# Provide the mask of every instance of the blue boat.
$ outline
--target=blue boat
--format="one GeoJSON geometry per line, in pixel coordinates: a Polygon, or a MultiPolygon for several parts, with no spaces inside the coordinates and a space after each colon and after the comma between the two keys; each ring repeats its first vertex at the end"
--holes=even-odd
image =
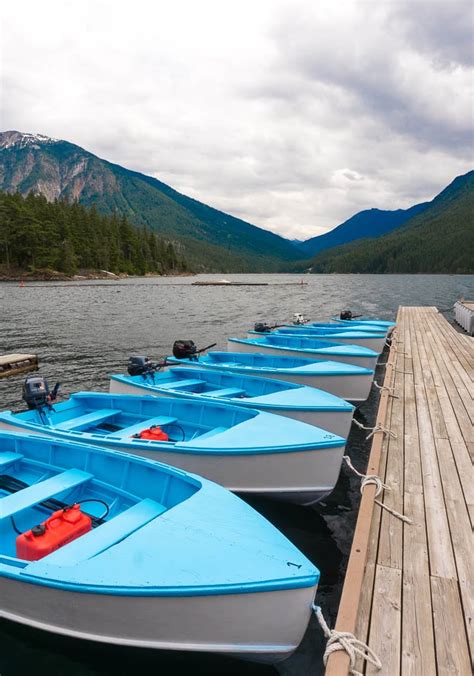
{"type": "Polygon", "coordinates": [[[177,365],[236,374],[241,373],[247,375],[270,378],[321,389],[352,403],[359,404],[365,401],[369,395],[375,371],[334,361],[270,355],[261,353],[228,352],[211,351],[204,355],[200,354],[197,359],[178,359],[173,356],[166,357],[167,363],[177,365]]]}
{"type": "MultiPolygon", "coordinates": [[[[324,340],[328,340],[350,345],[357,345],[371,349],[379,354],[383,351],[386,340],[386,332],[376,333],[354,328],[350,329],[343,327],[338,327],[331,329],[320,327],[316,327],[309,325],[293,325],[291,326],[277,328],[271,335],[284,335],[313,338],[319,338],[324,340]]],[[[261,336],[270,335],[268,332],[260,332],[253,330],[248,332],[248,337],[252,338],[261,336]]]]}
{"type": "Polygon", "coordinates": [[[89,446],[0,431],[0,618],[58,634],[111,644],[181,651],[206,651],[271,662],[287,657],[299,644],[308,625],[320,572],[287,538],[245,502],[211,481],[152,461],[89,446]]]}
{"type": "Polygon", "coordinates": [[[364,327],[370,329],[382,329],[390,333],[395,327],[397,323],[389,321],[384,320],[374,319],[363,317],[364,318],[346,319],[342,319],[337,316],[335,316],[330,319],[342,325],[346,326],[355,327],[364,327]]]}
{"type": "Polygon", "coordinates": [[[300,324],[289,324],[285,326],[303,329],[307,327],[312,328],[328,329],[332,331],[342,331],[361,330],[365,332],[387,334],[387,327],[366,324],[357,325],[357,320],[345,323],[334,321],[330,322],[309,322],[302,325],[300,324]]]}
{"type": "Polygon", "coordinates": [[[111,393],[176,397],[213,402],[217,401],[287,416],[313,425],[329,431],[343,438],[347,438],[351,425],[354,407],[347,402],[327,392],[302,385],[272,379],[194,368],[182,368],[176,367],[163,372],[149,371],[139,375],[112,375],[109,389],[111,393]]]}
{"type": "Polygon", "coordinates": [[[228,351],[259,352],[284,356],[291,356],[318,359],[328,359],[348,364],[353,364],[364,368],[375,369],[379,354],[367,348],[356,345],[305,337],[291,336],[271,333],[252,338],[228,338],[228,351]]]}
{"type": "Polygon", "coordinates": [[[296,420],[248,408],[184,399],[85,392],[72,395],[69,400],[54,405],[54,409],[46,407],[15,413],[8,411],[0,412],[0,428],[41,434],[66,440],[92,444],[160,461],[206,477],[238,493],[281,499],[300,504],[313,504],[332,491],[338,478],[346,440],[327,431],[296,420]]]}

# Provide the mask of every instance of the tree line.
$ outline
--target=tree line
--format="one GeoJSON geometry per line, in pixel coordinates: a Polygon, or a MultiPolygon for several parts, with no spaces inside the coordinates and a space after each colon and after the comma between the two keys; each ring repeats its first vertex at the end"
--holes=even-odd
{"type": "Polygon", "coordinates": [[[76,202],[70,203],[60,200],[48,202],[44,196],[31,193],[25,197],[18,193],[11,194],[0,191],[0,265],[5,270],[17,269],[33,271],[40,269],[51,269],[70,275],[81,269],[100,270],[129,274],[164,273],[186,269],[186,262],[177,252],[173,243],[158,236],[148,227],[136,227],[124,216],[116,214],[108,215],[100,214],[95,207],[87,208],[76,202]]]}

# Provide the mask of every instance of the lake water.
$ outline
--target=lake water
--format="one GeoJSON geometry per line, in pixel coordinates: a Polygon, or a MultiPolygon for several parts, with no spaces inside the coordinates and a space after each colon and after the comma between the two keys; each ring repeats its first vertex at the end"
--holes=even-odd
{"type": "MultiPolygon", "coordinates": [[[[255,321],[280,322],[291,320],[293,313],[301,312],[314,320],[325,320],[342,309],[394,320],[398,305],[436,305],[452,321],[451,307],[459,297],[474,297],[474,276],[438,275],[307,275],[302,278],[289,275],[229,275],[226,279],[249,282],[268,282],[268,286],[210,287],[191,286],[193,281],[220,278],[216,276],[135,279],[62,283],[29,283],[23,288],[13,283],[0,283],[1,332],[0,353],[30,352],[39,354],[41,371],[51,384],[60,380],[62,396],[77,390],[108,390],[108,374],[124,372],[129,354],[146,354],[154,358],[170,353],[176,338],[192,339],[201,347],[217,341],[217,349],[226,349],[227,336],[243,336],[255,321]]],[[[324,643],[317,623],[313,619],[302,644],[293,657],[273,668],[209,656],[160,653],[99,645],[61,638],[7,622],[0,622],[0,676],[17,676],[24,673],[88,676],[103,674],[129,674],[131,669],[140,674],[167,674],[176,668],[186,673],[213,674],[301,676],[323,674],[322,657],[324,643]]],[[[359,502],[358,481],[343,470],[335,491],[325,502],[311,509],[256,500],[251,503],[288,536],[321,569],[321,582],[317,598],[332,626],[334,621],[359,502]]],[[[22,408],[21,387],[24,375],[0,381],[0,408],[22,408]]],[[[350,435],[348,450],[357,467],[364,468],[369,449],[359,429],[350,435]]],[[[374,421],[379,395],[375,390],[357,415],[364,423],[374,421]]],[[[378,379],[383,378],[383,368],[378,368],[378,379]]]]}

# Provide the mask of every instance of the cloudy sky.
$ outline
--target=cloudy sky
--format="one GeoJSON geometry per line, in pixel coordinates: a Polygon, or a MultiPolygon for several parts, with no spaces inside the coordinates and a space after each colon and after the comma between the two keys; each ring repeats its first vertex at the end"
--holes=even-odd
{"type": "Polygon", "coordinates": [[[105,158],[156,177],[187,194],[282,235],[301,238],[321,234],[363,208],[403,208],[431,198],[457,175],[473,169],[472,138],[473,5],[463,0],[233,0],[114,0],[15,0],[2,8],[1,61],[1,128],[40,133],[69,140],[105,158]]]}

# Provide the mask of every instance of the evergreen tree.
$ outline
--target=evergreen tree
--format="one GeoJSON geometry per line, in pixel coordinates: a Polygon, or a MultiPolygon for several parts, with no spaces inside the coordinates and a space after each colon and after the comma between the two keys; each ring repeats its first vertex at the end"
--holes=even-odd
{"type": "Polygon", "coordinates": [[[104,269],[117,273],[124,272],[129,274],[164,273],[185,268],[185,262],[177,257],[172,243],[162,239],[145,227],[137,228],[124,216],[118,217],[115,213],[110,216],[101,215],[94,207],[87,209],[76,202],[70,204],[63,201],[48,202],[43,196],[29,194],[26,198],[18,194],[0,193],[0,266],[8,271],[13,268],[26,271],[48,268],[73,275],[78,269],[104,269]]]}

